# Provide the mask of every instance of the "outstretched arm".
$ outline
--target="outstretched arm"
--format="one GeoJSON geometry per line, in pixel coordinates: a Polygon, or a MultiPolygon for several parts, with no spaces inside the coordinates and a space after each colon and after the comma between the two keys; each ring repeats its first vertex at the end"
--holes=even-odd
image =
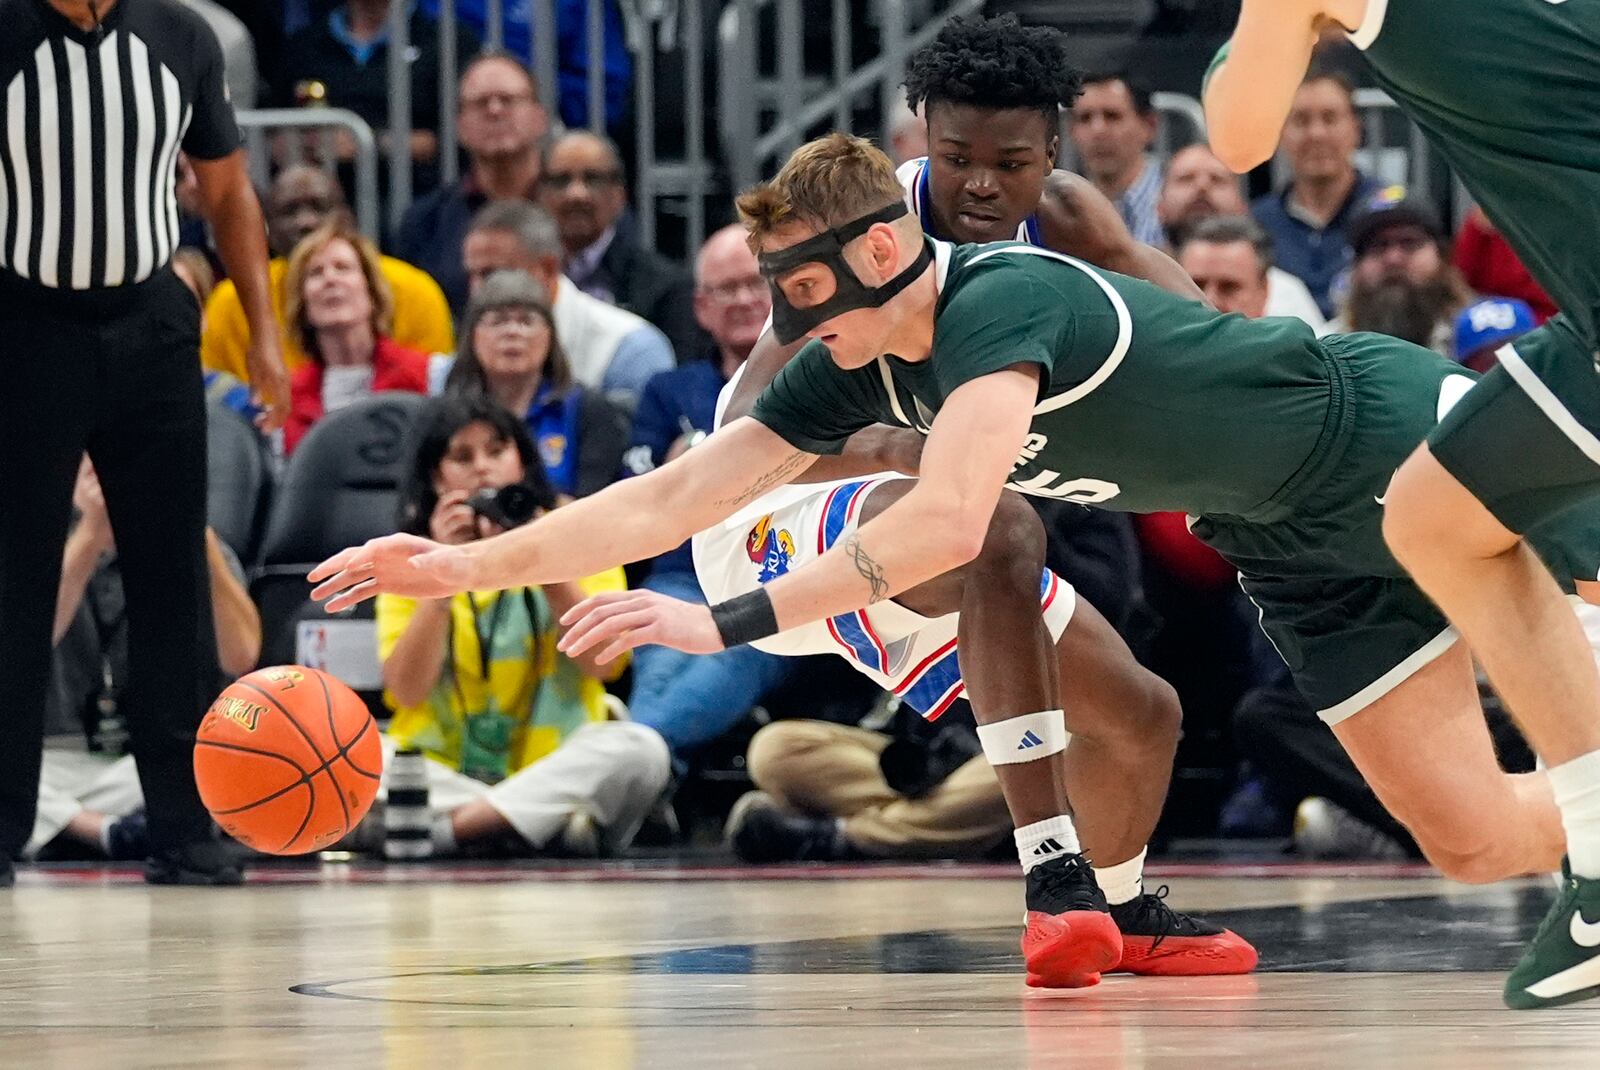
{"type": "Polygon", "coordinates": [[[620,481],[595,494],[553,511],[531,524],[488,539],[450,547],[414,535],[390,535],[341,552],[312,570],[307,579],[320,584],[311,594],[336,612],[383,592],[418,598],[437,598],[467,590],[495,590],[575,580],[615,566],[665,553],[697,532],[724,519],[769,490],[789,482],[813,460],[814,455],[795,448],[755,420],[743,419],[719,431],[698,447],[648,474],[620,481]]]}
{"type": "Polygon", "coordinates": [[[1296,91],[1306,74],[1321,27],[1326,21],[1327,0],[1244,0],[1238,25],[1220,63],[1214,62],[1202,92],[1210,147],[1233,171],[1244,173],[1273,157],[1296,91]]]}
{"type": "Polygon", "coordinates": [[[1189,276],[1169,255],[1134,238],[1114,205],[1086,179],[1070,172],[1058,171],[1049,176],[1038,209],[1043,240],[1052,250],[1079,258],[1106,269],[1145,280],[1185,298],[1204,302],[1204,296],[1189,276]]]}
{"type": "MultiPolygon", "coordinates": [[[[766,586],[779,630],[848,612],[888,598],[971,561],[981,550],[995,506],[1026,438],[1038,392],[1039,372],[1034,365],[1019,365],[969,381],[950,395],[935,421],[923,453],[921,477],[912,491],[815,561],[766,586]]],[[[568,654],[599,647],[602,662],[640,644],[658,643],[697,653],[713,652],[724,646],[710,607],[672,600],[646,591],[591,598],[563,621],[574,624],[561,644],[568,654]]]]}

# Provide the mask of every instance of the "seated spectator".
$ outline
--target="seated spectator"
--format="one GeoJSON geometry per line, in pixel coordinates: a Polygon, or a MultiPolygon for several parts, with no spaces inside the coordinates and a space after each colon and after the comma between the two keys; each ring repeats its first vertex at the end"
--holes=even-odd
{"type": "Polygon", "coordinates": [[[340,219],[306,236],[290,256],[285,280],[287,329],[311,359],[291,374],[291,407],[284,429],[284,451],[291,454],[315,421],[366,394],[389,390],[428,393],[428,355],[400,344],[390,337],[394,298],[382,273],[376,248],[340,219]]]}
{"type": "Polygon", "coordinates": [[[1162,181],[1159,163],[1148,153],[1158,126],[1149,91],[1123,74],[1088,74],[1083,80],[1083,91],[1070,109],[1070,135],[1080,159],[1081,172],[1115,205],[1136,240],[1160,247],[1164,239],[1156,208],[1162,181]]]}
{"type": "Polygon", "coordinates": [[[708,342],[692,316],[692,281],[685,268],[638,245],[624,211],[628,202],[621,158],[614,142],[588,131],[570,131],[548,142],[543,153],[540,178],[541,204],[557,224],[564,255],[563,272],[583,293],[636,314],[657,326],[668,337],[679,359],[701,351],[708,342]]]}
{"type": "MultiPolygon", "coordinates": [[[[85,456],[74,488],[73,505],[77,518],[66,545],[53,626],[55,647],[50,719],[82,728],[84,735],[103,749],[99,755],[53,749],[45,751],[36,823],[25,853],[30,859],[59,837],[77,843],[79,853],[125,860],[142,859],[148,852],[138,775],[131,756],[118,757],[121,736],[118,702],[127,681],[128,654],[125,606],[113,532],[94,467],[85,456]]],[[[206,531],[206,559],[219,673],[216,690],[255,667],[262,645],[261,620],[247,590],[244,569],[230,548],[210,528],[206,531]]]]}
{"type": "Polygon", "coordinates": [[[1433,209],[1418,197],[1408,196],[1404,187],[1390,186],[1368,197],[1349,221],[1349,238],[1354,254],[1345,305],[1334,326],[1339,331],[1371,331],[1402,338],[1448,356],[1452,353],[1455,316],[1475,298],[1448,258],[1447,235],[1433,209]]]}
{"type": "Polygon", "coordinates": [[[446,382],[445,394],[485,397],[523,419],[534,441],[546,476],[558,494],[568,498],[587,496],[614,481],[620,473],[629,430],[628,416],[597,393],[575,383],[542,288],[527,272],[508,270],[490,275],[476,291],[463,326],[462,343],[446,382]]]}
{"type": "MultiPolygon", "coordinates": [[[[325,171],[308,165],[296,165],[279,172],[265,199],[269,243],[274,258],[269,264],[269,281],[282,335],[285,367],[292,374],[311,360],[285,319],[285,278],[289,256],[299,242],[314,230],[336,220],[351,221],[339,184],[325,171]]],[[[451,351],[454,345],[449,308],[437,284],[422,271],[398,259],[381,256],[378,267],[394,297],[393,340],[426,353],[451,351]]],[[[247,383],[248,324],[233,282],[221,281],[205,306],[201,350],[203,366],[247,383]]]]}
{"type": "MultiPolygon", "coordinates": [[[[394,710],[385,748],[418,748],[429,758],[430,801],[439,812],[433,825],[436,855],[471,846],[496,846],[517,854],[562,852],[592,855],[625,848],[667,784],[670,764],[666,746],[655,732],[637,724],[608,721],[603,685],[623,671],[624,661],[603,665],[557,653],[561,615],[591,593],[624,588],[620,568],[582,581],[502,591],[470,592],[434,601],[379,595],[376,614],[386,700],[394,710]]],[[[461,397],[437,401],[419,425],[418,447],[402,501],[403,529],[456,545],[488,536],[531,518],[485,507],[483,495],[517,483],[526,486],[534,499],[553,500],[523,422],[485,399],[461,397]]],[[[366,821],[361,833],[381,835],[381,814],[366,821]]]]}
{"type": "Polygon", "coordinates": [[[514,200],[494,202],[475,215],[462,250],[470,288],[475,289],[489,273],[507,268],[530,273],[552,297],[553,319],[576,380],[632,413],[649,378],[674,366],[672,347],[660,330],[633,314],[583,293],[561,273],[561,246],[554,221],[538,206],[514,200]]]}
{"type": "MultiPolygon", "coordinates": [[[[565,126],[576,129],[591,126],[588,110],[589,47],[587,25],[589,0],[555,0],[558,99],[556,103],[559,117],[565,126]]],[[[626,29],[617,0],[605,0],[602,7],[604,47],[605,127],[616,131],[622,124],[631,102],[632,57],[626,39],[626,29]]],[[[502,8],[505,47],[527,67],[533,64],[531,3],[505,3],[502,8]]],[[[455,0],[458,18],[481,38],[488,39],[487,0],[455,0]]],[[[422,0],[422,10],[436,18],[440,5],[439,0],[422,0]]]]}
{"type": "Polygon", "coordinates": [[[1529,305],[1517,299],[1495,297],[1477,301],[1461,311],[1455,319],[1451,358],[1476,372],[1485,373],[1498,363],[1497,354],[1500,348],[1534,329],[1538,324],[1538,316],[1529,305]]]}
{"type": "Polygon", "coordinates": [[[539,146],[547,131],[548,117],[538,98],[537,84],[528,69],[507,54],[489,53],[475,58],[462,74],[459,84],[457,127],[460,145],[468,160],[466,171],[456,182],[419,197],[409,208],[401,224],[396,247],[397,256],[424,269],[440,284],[456,317],[465,313],[469,286],[463,259],[463,243],[474,213],[493,200],[537,199],[540,161],[539,146]]]}
{"type": "Polygon", "coordinates": [[[1558,312],[1554,302],[1530,273],[1505,238],[1478,206],[1474,205],[1464,219],[1455,237],[1451,259],[1473,291],[1522,301],[1532,308],[1540,325],[1558,312]]]}
{"type": "Polygon", "coordinates": [[[1266,315],[1269,287],[1270,241],[1261,227],[1247,216],[1217,216],[1182,229],[1183,237],[1174,250],[1179,263],[1195,282],[1211,305],[1222,312],[1239,313],[1251,319],[1266,315]]]}
{"type": "MultiPolygon", "coordinates": [[[[713,430],[718,394],[746,359],[761,334],[771,309],[770,293],[740,225],[721,228],[708,239],[696,259],[695,315],[716,344],[713,350],[649,380],[636,413],[626,467],[630,474],[643,474],[677,456],[713,430]]],[[[794,662],[744,645],[708,655],[693,655],[649,644],[634,651],[634,688],[629,703],[632,718],[661,732],[677,758],[682,762],[736,725],[763,696],[788,678],[794,662]]],[[[685,601],[706,601],[695,574],[690,544],[686,543],[654,560],[643,587],[685,601]]]]}
{"type": "Polygon", "coordinates": [[[931,724],[905,707],[896,717],[892,734],[814,720],[777,721],[760,729],[750,744],[746,763],[757,790],[742,796],[728,816],[728,844],[743,861],[757,864],[805,860],[982,858],[1007,841],[1013,826],[993,768],[984,757],[967,711],[953,709],[931,724]]]}
{"type": "MultiPolygon", "coordinates": [[[[388,28],[390,0],[348,0],[289,37],[270,80],[269,102],[275,107],[328,106],[352,110],[379,134],[381,157],[386,167],[389,135],[388,28]]],[[[408,58],[414,91],[411,96],[411,127],[407,134],[416,188],[430,188],[437,182],[439,50],[438,29],[433,18],[413,8],[408,23],[408,58]]],[[[463,65],[478,48],[477,39],[466,27],[460,27],[457,42],[458,65],[463,65]]],[[[334,134],[340,161],[354,159],[355,141],[341,130],[334,134]]]]}
{"type": "MultiPolygon", "coordinates": [[[[1158,213],[1172,249],[1176,251],[1184,245],[1192,229],[1205,220],[1220,216],[1243,216],[1248,213],[1239,178],[1202,142],[1180,149],[1169,161],[1158,207],[1158,213]]],[[[1290,316],[1302,319],[1320,335],[1327,332],[1326,321],[1303,282],[1271,262],[1271,243],[1269,237],[1260,247],[1268,262],[1265,312],[1255,315],[1290,316]]],[[[1259,244],[1252,236],[1248,241],[1259,244]]]]}
{"type": "Polygon", "coordinates": [[[1354,101],[1354,86],[1344,74],[1313,69],[1296,93],[1279,147],[1290,168],[1290,180],[1283,188],[1252,203],[1251,212],[1272,237],[1276,263],[1305,282],[1324,317],[1333,317],[1337,303],[1330,291],[1335,280],[1349,265],[1352,253],[1344,230],[1357,207],[1381,187],[1356,169],[1354,159],[1362,133],[1354,101]]]}

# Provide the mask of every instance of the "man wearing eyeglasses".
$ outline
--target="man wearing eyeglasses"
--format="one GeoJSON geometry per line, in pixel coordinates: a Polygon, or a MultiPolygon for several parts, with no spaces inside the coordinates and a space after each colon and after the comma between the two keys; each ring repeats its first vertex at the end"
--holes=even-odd
{"type": "Polygon", "coordinates": [[[660,328],[668,336],[680,361],[699,353],[709,345],[708,337],[695,320],[693,304],[694,285],[689,273],[681,266],[638,244],[626,215],[627,195],[622,162],[613,142],[589,131],[570,131],[551,140],[544,150],[539,186],[542,206],[556,220],[564,250],[564,273],[581,291],[636,314],[660,328]]]}
{"type": "Polygon", "coordinates": [[[1333,328],[1339,332],[1370,331],[1401,338],[1448,356],[1452,353],[1454,317],[1475,297],[1448,257],[1447,235],[1436,213],[1426,202],[1399,185],[1384,187],[1357,205],[1347,229],[1353,257],[1341,310],[1333,328]]]}
{"type": "Polygon", "coordinates": [[[416,200],[404,217],[397,240],[397,256],[427,271],[440,284],[457,318],[464,312],[469,294],[469,280],[463,257],[463,244],[474,214],[492,200],[537,200],[540,169],[539,144],[548,131],[548,117],[529,71],[509,54],[489,52],[478,57],[463,71],[458,90],[458,137],[470,163],[461,179],[416,200]]]}

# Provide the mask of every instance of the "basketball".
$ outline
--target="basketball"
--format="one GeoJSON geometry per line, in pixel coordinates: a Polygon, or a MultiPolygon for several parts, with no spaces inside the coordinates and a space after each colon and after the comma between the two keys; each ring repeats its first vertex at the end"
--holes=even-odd
{"type": "Polygon", "coordinates": [[[208,709],[199,728],[194,757],[195,776],[201,798],[215,820],[231,836],[253,849],[272,854],[295,855],[327,848],[341,839],[364,818],[377,794],[383,761],[378,727],[361,699],[345,684],[321,671],[293,665],[262,669],[246,675],[225,689],[208,709]]]}

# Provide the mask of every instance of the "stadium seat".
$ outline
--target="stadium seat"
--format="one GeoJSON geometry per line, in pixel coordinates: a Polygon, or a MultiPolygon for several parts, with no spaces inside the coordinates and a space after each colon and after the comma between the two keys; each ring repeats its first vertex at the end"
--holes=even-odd
{"type": "MultiPolygon", "coordinates": [[[[296,634],[301,621],[327,619],[319,605],[310,601],[305,576],[314,565],[339,550],[396,531],[399,489],[409,463],[411,426],[427,399],[416,394],[384,392],[361,400],[319,421],[295,452],[275,499],[252,592],[263,618],[263,665],[297,662],[296,634]]],[[[382,706],[377,692],[356,687],[377,713],[382,706]]],[[[342,619],[371,620],[370,602],[342,619]]]]}
{"type": "Polygon", "coordinates": [[[209,524],[248,569],[254,562],[260,546],[272,489],[272,472],[264,440],[243,416],[217,402],[207,405],[207,454],[208,468],[207,515],[209,524]]]}

